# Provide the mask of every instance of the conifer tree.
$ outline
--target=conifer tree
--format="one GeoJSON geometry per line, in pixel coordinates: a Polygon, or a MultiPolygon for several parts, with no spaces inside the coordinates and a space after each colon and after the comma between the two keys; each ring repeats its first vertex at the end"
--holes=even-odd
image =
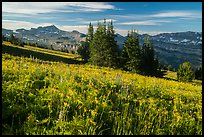
{"type": "Polygon", "coordinates": [[[144,43],[142,47],[141,55],[142,59],[142,70],[143,74],[150,75],[154,75],[154,73],[156,73],[159,63],[158,65],[158,59],[153,56],[155,56],[153,43],[150,39],[149,41],[149,36],[146,35],[144,39],[144,43]]]}
{"type": "Polygon", "coordinates": [[[195,79],[202,80],[202,65],[198,65],[200,66],[195,70],[195,79]]]}
{"type": "Polygon", "coordinates": [[[80,54],[85,63],[89,61],[88,60],[90,57],[90,48],[89,50],[90,43],[93,39],[93,31],[94,33],[93,25],[91,23],[91,21],[88,28],[88,33],[87,33],[85,42],[82,42],[80,47],[79,47],[77,51],[79,55],[80,54]]]}
{"type": "Polygon", "coordinates": [[[102,24],[98,22],[98,27],[93,37],[93,40],[90,45],[90,62],[95,65],[102,66],[111,67],[115,67],[116,65],[117,57],[118,53],[117,48],[118,47],[116,42],[115,40],[115,36],[112,21],[108,24],[108,29],[106,25],[106,21],[104,18],[104,22],[102,24]]]}
{"type": "Polygon", "coordinates": [[[127,70],[133,71],[139,73],[140,73],[141,67],[141,54],[139,43],[139,39],[138,34],[134,31],[132,29],[130,35],[128,32],[128,35],[127,39],[124,44],[124,47],[122,55],[124,65],[127,70]]]}
{"type": "Polygon", "coordinates": [[[128,55],[127,48],[127,40],[130,39],[130,34],[128,30],[127,38],[123,45],[123,48],[121,56],[121,62],[122,66],[121,64],[122,68],[122,69],[127,70],[128,70],[127,65],[127,63],[130,59],[128,55]]]}
{"type": "Polygon", "coordinates": [[[111,67],[117,67],[118,65],[118,59],[119,61],[118,55],[119,57],[118,51],[119,53],[117,42],[115,40],[115,36],[116,38],[115,32],[113,28],[113,26],[112,19],[108,25],[107,34],[107,40],[109,44],[107,48],[107,58],[108,66],[111,67]]]}
{"type": "MultiPolygon", "coordinates": [[[[127,48],[125,45],[125,42],[123,45],[123,48],[121,56],[121,65],[122,69],[127,70],[128,70],[126,64],[127,66],[127,63],[130,59],[128,55],[127,48]]],[[[130,35],[129,31],[128,30],[127,39],[129,39],[130,35]]]]}
{"type": "Polygon", "coordinates": [[[92,26],[91,21],[88,28],[88,32],[86,38],[86,42],[91,42],[93,40],[93,36],[94,32],[93,25],[92,26]]]}
{"type": "Polygon", "coordinates": [[[106,35],[104,33],[104,28],[100,22],[98,22],[98,27],[93,37],[93,41],[90,44],[90,61],[93,65],[104,66],[105,58],[104,60],[103,52],[105,49],[106,46],[107,48],[106,43],[106,35]]]}

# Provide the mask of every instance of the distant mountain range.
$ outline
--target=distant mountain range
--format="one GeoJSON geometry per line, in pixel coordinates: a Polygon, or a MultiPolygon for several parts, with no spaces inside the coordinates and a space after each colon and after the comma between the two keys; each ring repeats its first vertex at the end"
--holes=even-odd
{"type": "Polygon", "coordinates": [[[52,25],[50,26],[34,28],[29,29],[31,30],[21,29],[17,29],[16,31],[4,29],[2,29],[2,34],[7,37],[11,35],[12,34],[16,35],[15,36],[23,41],[28,42],[32,42],[37,43],[40,45],[42,45],[48,47],[52,44],[55,49],[59,48],[58,44],[59,45],[62,44],[60,45],[71,43],[76,43],[84,40],[86,35],[75,30],[74,30],[71,32],[61,30],[56,27],[57,26],[52,25]]]}
{"type": "MultiPolygon", "coordinates": [[[[185,61],[190,61],[193,65],[194,67],[198,67],[202,62],[202,32],[194,32],[189,31],[185,32],[167,33],[162,33],[157,35],[151,36],[150,34],[149,36],[153,41],[155,49],[156,54],[159,58],[159,61],[163,64],[167,65],[171,65],[175,68],[177,69],[179,65],[185,61]]],[[[30,30],[22,29],[18,29],[15,31],[2,28],[2,35],[8,37],[12,34],[19,38],[23,41],[28,42],[34,42],[46,47],[50,47],[51,46],[51,44],[54,49],[60,49],[63,45],[71,43],[71,44],[75,44],[80,43],[80,42],[85,40],[86,35],[75,30],[71,32],[65,31],[58,29],[56,26],[52,25],[51,26],[32,28],[30,30]]],[[[123,47],[123,43],[124,43],[126,39],[127,38],[119,34],[117,34],[116,40],[121,50],[123,47]]],[[[141,46],[143,44],[145,35],[149,35],[148,34],[143,34],[139,36],[141,46]]]]}

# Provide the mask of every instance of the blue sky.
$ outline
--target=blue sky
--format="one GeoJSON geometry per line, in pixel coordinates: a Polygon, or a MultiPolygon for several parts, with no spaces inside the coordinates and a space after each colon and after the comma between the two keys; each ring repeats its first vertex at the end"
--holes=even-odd
{"type": "Polygon", "coordinates": [[[41,26],[56,25],[60,29],[68,31],[77,30],[83,33],[86,33],[89,22],[93,22],[91,23],[96,27],[98,21],[102,21],[105,17],[108,21],[113,20],[114,27],[117,33],[119,33],[125,36],[127,35],[127,31],[131,29],[136,29],[141,34],[147,33],[151,35],[167,32],[176,32],[191,31],[202,32],[202,2],[2,2],[2,24],[3,28],[15,30],[16,29],[23,28],[27,29],[34,28],[41,26]]]}

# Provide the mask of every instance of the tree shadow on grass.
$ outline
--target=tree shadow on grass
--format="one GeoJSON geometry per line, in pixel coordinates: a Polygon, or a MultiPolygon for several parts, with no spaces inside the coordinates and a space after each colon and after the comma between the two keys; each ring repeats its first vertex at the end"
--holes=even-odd
{"type": "Polygon", "coordinates": [[[167,80],[178,81],[177,79],[169,78],[170,77],[165,77],[163,76],[167,75],[167,70],[162,70],[163,75],[162,78],[167,80]]]}
{"type": "Polygon", "coordinates": [[[47,61],[51,61],[62,62],[68,64],[84,64],[84,62],[83,61],[75,60],[77,59],[65,58],[60,56],[48,54],[35,51],[28,50],[26,49],[22,49],[17,47],[7,46],[2,44],[2,53],[6,53],[16,56],[18,56],[31,57],[31,56],[37,58],[41,60],[47,61]]]}
{"type": "Polygon", "coordinates": [[[158,78],[162,78],[166,80],[179,81],[177,80],[172,78],[166,77],[164,76],[167,75],[167,70],[159,70],[152,75],[153,76],[154,76],[158,78]]]}

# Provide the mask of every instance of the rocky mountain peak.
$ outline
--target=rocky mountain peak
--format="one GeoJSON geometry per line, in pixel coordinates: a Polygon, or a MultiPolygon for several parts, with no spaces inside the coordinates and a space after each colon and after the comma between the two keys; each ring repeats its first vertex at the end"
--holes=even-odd
{"type": "Polygon", "coordinates": [[[59,29],[54,25],[50,25],[52,26],[39,27],[36,29],[40,29],[48,31],[59,31],[59,29]]]}

